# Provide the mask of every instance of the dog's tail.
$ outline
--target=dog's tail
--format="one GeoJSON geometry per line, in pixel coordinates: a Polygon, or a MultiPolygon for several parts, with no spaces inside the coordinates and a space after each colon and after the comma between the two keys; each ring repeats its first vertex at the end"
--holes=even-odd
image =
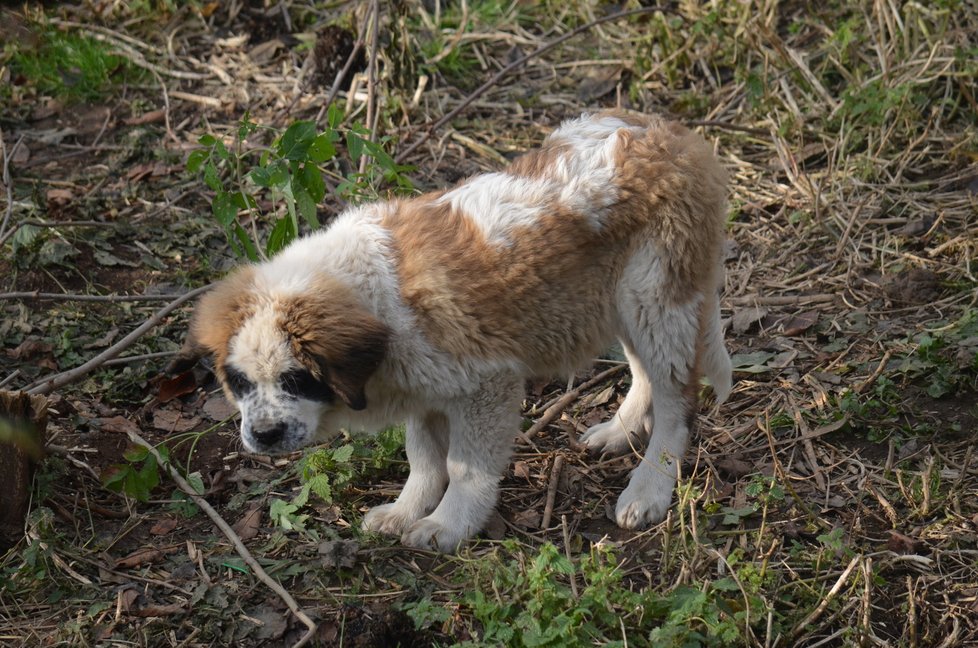
{"type": "Polygon", "coordinates": [[[719,297],[716,292],[710,291],[705,305],[704,320],[701,327],[702,343],[702,366],[705,376],[709,379],[715,393],[717,401],[721,403],[727,399],[732,387],[732,364],[724,343],[720,318],[719,297]]]}

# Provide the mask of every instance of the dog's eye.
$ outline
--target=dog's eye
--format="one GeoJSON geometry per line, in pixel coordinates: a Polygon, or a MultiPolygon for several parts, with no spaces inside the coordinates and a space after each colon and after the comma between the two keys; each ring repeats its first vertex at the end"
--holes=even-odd
{"type": "Polygon", "coordinates": [[[236,397],[240,397],[253,389],[253,385],[244,374],[230,367],[225,367],[225,374],[228,385],[231,391],[236,397]]]}
{"type": "Polygon", "coordinates": [[[293,396],[315,401],[330,402],[334,399],[333,390],[324,382],[317,380],[308,370],[293,370],[283,374],[280,380],[283,391],[293,396]]]}

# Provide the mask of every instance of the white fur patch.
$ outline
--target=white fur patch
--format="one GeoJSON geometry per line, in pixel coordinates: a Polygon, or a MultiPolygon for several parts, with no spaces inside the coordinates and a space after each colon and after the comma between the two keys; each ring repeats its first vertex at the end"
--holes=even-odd
{"type": "Polygon", "coordinates": [[[451,204],[453,208],[466,214],[480,229],[488,241],[498,245],[506,245],[510,243],[513,230],[533,226],[542,214],[547,202],[556,196],[558,189],[551,183],[499,173],[493,173],[479,176],[445,194],[439,201],[451,204]]]}

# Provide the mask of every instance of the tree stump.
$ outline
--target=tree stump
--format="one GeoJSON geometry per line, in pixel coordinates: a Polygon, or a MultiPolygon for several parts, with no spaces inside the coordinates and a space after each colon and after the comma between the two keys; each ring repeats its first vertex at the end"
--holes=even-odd
{"type": "Polygon", "coordinates": [[[0,552],[5,551],[16,543],[23,535],[24,524],[30,502],[33,473],[38,460],[42,459],[46,433],[48,399],[43,396],[0,390],[0,552]]]}

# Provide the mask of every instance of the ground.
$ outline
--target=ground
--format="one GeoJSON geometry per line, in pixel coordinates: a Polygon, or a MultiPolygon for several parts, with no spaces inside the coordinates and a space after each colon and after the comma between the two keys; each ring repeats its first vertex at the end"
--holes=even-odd
{"type": "Polygon", "coordinates": [[[637,457],[591,457],[576,441],[582,430],[612,415],[627,389],[629,377],[615,349],[576,376],[527,385],[525,430],[506,475],[498,514],[482,537],[451,557],[404,549],[397,542],[358,531],[364,511],[395,496],[408,470],[396,429],[376,439],[340,438],[328,447],[282,458],[247,455],[237,441],[234,415],[205,366],[174,377],[163,369],[183,338],[190,306],[179,307],[109,361],[49,393],[48,451],[31,484],[30,514],[0,560],[0,639],[6,645],[293,645],[307,629],[261,580],[213,523],[131,439],[131,432],[159,447],[316,624],[314,645],[849,645],[978,646],[978,383],[978,289],[974,275],[978,233],[978,105],[974,97],[976,11],[966,2],[906,3],[687,3],[610,18],[500,74],[508,66],[575,29],[640,4],[452,2],[342,3],[162,2],[93,2],[4,10],[0,24],[0,131],[3,165],[0,231],[0,388],[29,389],[106,351],[180,294],[216,279],[249,252],[273,251],[291,231],[326,223],[349,202],[444,186],[473,173],[495,169],[539,141],[563,119],[602,106],[665,113],[702,132],[732,173],[722,310],[737,382],[728,401],[718,406],[705,386],[696,436],[684,462],[674,508],[665,522],[640,534],[616,528],[612,511],[637,457]],[[569,389],[587,383],[549,424],[530,427],[569,389]],[[79,301],[90,295],[131,295],[132,301],[79,301]]]}

